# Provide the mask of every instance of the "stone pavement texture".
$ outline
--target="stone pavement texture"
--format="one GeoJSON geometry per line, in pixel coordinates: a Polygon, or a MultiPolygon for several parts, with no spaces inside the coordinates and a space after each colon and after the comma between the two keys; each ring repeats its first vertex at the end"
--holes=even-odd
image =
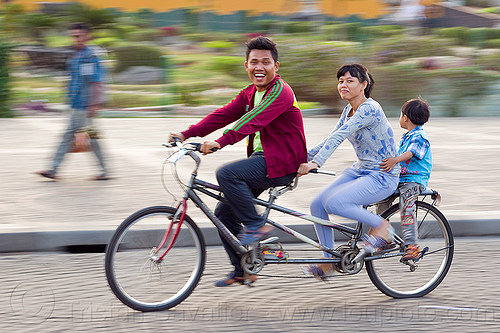
{"type": "MultiPolygon", "coordinates": [[[[68,154],[60,169],[60,181],[47,180],[33,173],[47,169],[67,123],[66,117],[59,115],[42,115],[13,119],[0,119],[0,155],[2,167],[0,186],[0,252],[65,250],[72,246],[106,244],[113,230],[128,216],[141,208],[157,205],[172,205],[173,199],[163,188],[161,180],[161,167],[168,154],[168,150],[160,145],[166,141],[168,132],[183,130],[200,118],[100,118],[95,121],[103,135],[102,144],[114,180],[97,182],[89,180],[98,173],[96,158],[90,153],[68,154]]],[[[500,118],[432,118],[425,127],[432,144],[434,164],[430,187],[439,190],[443,198],[440,208],[451,222],[455,236],[500,235],[500,214],[499,201],[500,167],[498,161],[500,150],[500,118]]],[[[301,178],[299,187],[278,199],[278,204],[307,213],[313,196],[332,179],[329,175],[309,175],[301,178]]],[[[200,178],[215,182],[214,171],[222,163],[244,157],[246,143],[242,142],[202,158],[200,178]]],[[[304,118],[308,145],[310,148],[325,137],[335,125],[337,118],[311,118],[304,118]]],[[[339,172],[356,160],[349,142],[344,142],[322,168],[339,172]]],[[[188,214],[203,228],[208,244],[217,244],[218,238],[211,224],[192,204],[188,214]]],[[[314,235],[313,228],[297,219],[279,213],[271,219],[305,229],[309,234],[314,235]]],[[[181,192],[166,167],[166,187],[179,198],[181,192]]],[[[398,139],[403,132],[395,118],[390,119],[398,139]]],[[[181,161],[182,177],[188,175],[190,164],[186,161],[181,161]]],[[[219,135],[213,134],[207,138],[214,139],[219,135]]],[[[209,206],[213,207],[215,202],[208,200],[209,206]]]]}
{"type": "MultiPolygon", "coordinates": [[[[0,269],[3,273],[0,288],[0,332],[32,332],[41,333],[64,332],[135,332],[148,331],[177,332],[392,332],[438,332],[495,333],[500,331],[500,316],[498,278],[500,263],[490,255],[497,249],[500,238],[482,237],[468,238],[462,237],[457,239],[452,267],[444,281],[429,295],[416,299],[397,300],[385,296],[373,286],[364,270],[356,275],[339,277],[329,284],[312,279],[294,279],[262,277],[251,288],[239,285],[222,288],[214,288],[212,283],[227,273],[228,265],[226,256],[221,246],[209,247],[205,275],[191,296],[175,308],[163,312],[142,313],[131,310],[118,301],[108,287],[104,274],[103,253],[83,254],[49,253],[0,254],[0,269]]],[[[300,275],[300,268],[294,264],[265,267],[262,273],[300,275]]]]}

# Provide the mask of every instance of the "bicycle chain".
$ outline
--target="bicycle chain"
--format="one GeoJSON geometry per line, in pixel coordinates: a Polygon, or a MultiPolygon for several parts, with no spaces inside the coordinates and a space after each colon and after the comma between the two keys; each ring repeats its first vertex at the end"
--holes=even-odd
{"type": "MultiPolygon", "coordinates": [[[[256,274],[260,277],[282,278],[288,278],[307,279],[311,278],[316,279],[321,279],[321,278],[314,276],[308,276],[304,275],[298,276],[280,275],[262,274],[256,274]]],[[[353,274],[340,274],[336,275],[326,275],[322,278],[336,278],[334,279],[340,278],[344,278],[350,275],[355,275],[353,274]]]]}
{"type": "MultiPolygon", "coordinates": [[[[313,279],[318,279],[318,277],[314,276],[296,276],[280,275],[276,275],[260,274],[256,274],[260,277],[282,278],[289,278],[306,279],[315,278],[313,279]]],[[[325,275],[324,278],[335,278],[339,277],[339,275],[325,275]]]]}

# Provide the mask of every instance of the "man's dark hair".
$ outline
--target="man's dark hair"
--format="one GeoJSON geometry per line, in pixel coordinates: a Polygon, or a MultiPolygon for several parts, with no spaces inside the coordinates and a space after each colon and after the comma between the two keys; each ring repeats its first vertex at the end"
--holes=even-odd
{"type": "Polygon", "coordinates": [[[340,67],[337,72],[337,79],[349,72],[351,76],[358,78],[360,83],[367,82],[367,86],[364,90],[364,94],[366,98],[369,98],[374,85],[374,80],[372,76],[364,66],[360,64],[352,63],[354,64],[347,64],[340,67]]]}
{"type": "Polygon", "coordinates": [[[249,40],[246,44],[247,47],[246,52],[246,60],[248,60],[250,52],[255,49],[262,50],[268,50],[270,51],[274,61],[277,62],[278,60],[278,51],[275,43],[268,38],[263,36],[259,36],[249,40]]]}
{"type": "Polygon", "coordinates": [[[69,30],[82,30],[88,32],[90,32],[90,27],[87,23],[81,22],[76,22],[78,23],[74,23],[70,26],[69,30]]]}
{"type": "Polygon", "coordinates": [[[407,116],[413,124],[418,125],[422,125],[428,121],[430,114],[430,109],[428,103],[424,100],[420,98],[415,98],[417,99],[412,99],[408,101],[403,105],[401,110],[402,114],[407,116]]]}

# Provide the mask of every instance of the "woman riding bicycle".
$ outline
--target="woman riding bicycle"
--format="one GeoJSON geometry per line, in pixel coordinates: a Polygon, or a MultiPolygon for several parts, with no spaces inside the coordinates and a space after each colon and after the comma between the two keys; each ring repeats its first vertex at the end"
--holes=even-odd
{"type": "MultiPolygon", "coordinates": [[[[352,166],[345,169],[340,176],[321,192],[313,201],[310,208],[313,216],[328,219],[329,213],[355,220],[367,224],[371,227],[366,244],[374,248],[383,248],[391,242],[392,227],[389,222],[378,215],[372,213],[363,207],[386,198],[396,190],[398,184],[400,168],[395,168],[388,172],[381,171],[380,165],[385,158],[394,157],[398,155],[393,132],[380,104],[369,97],[374,84],[374,80],[365,67],[359,64],[344,65],[337,71],[338,91],[341,97],[349,102],[343,111],[338,122],[326,139],[308,151],[308,163],[301,164],[298,170],[299,176],[307,174],[313,169],[321,167],[343,141],[348,138],[355,150],[358,160],[352,166]]],[[[330,248],[334,248],[333,229],[319,224],[314,224],[320,243],[330,248]]],[[[305,273],[319,277],[324,277],[332,268],[331,264],[322,264],[305,267],[305,273]]],[[[324,257],[332,257],[327,252],[324,257]]]]}

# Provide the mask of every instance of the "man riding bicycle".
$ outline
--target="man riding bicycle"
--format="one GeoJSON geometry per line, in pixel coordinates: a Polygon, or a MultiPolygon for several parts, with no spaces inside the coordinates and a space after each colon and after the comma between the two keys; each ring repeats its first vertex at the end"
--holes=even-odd
{"type": "MultiPolygon", "coordinates": [[[[205,154],[213,153],[214,148],[219,149],[248,137],[247,152],[248,158],[226,164],[218,169],[216,174],[217,180],[227,202],[219,202],[214,213],[228,229],[239,238],[243,245],[248,245],[267,237],[272,229],[256,211],[253,199],[270,187],[283,186],[293,181],[300,164],[307,161],[307,153],[302,116],[293,92],[289,85],[285,83],[277,73],[279,66],[277,45],[268,38],[260,36],[247,41],[245,68],[252,83],[241,91],[230,103],[212,112],[196,124],[179,133],[170,132],[170,142],[175,138],[182,140],[196,136],[203,137],[234,122],[233,126],[225,131],[221,137],[213,141],[205,141],[200,150],[205,154]]],[[[227,277],[217,282],[215,286],[224,287],[236,283],[243,283],[245,279],[239,256],[229,243],[221,236],[222,242],[234,269],[227,277]]],[[[256,276],[251,276],[247,278],[251,282],[256,281],[256,276]]]]}

